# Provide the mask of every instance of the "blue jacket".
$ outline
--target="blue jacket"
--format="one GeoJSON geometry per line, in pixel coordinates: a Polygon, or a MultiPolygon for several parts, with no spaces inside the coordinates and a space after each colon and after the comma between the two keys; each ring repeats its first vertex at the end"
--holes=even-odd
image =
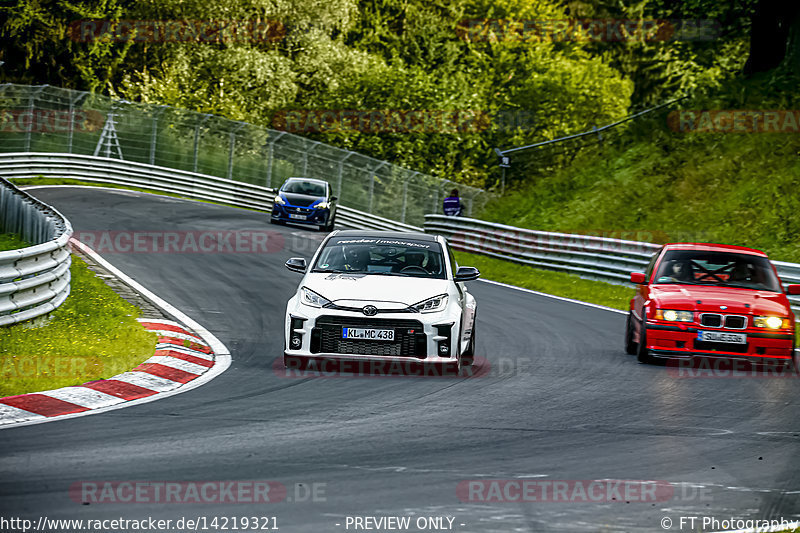
{"type": "Polygon", "coordinates": [[[443,206],[444,214],[448,216],[460,216],[462,212],[462,208],[459,197],[446,197],[443,202],[443,206]]]}

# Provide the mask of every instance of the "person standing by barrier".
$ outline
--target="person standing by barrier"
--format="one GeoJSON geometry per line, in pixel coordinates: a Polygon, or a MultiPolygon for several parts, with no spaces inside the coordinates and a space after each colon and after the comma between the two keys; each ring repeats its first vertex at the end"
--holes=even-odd
{"type": "Polygon", "coordinates": [[[453,189],[450,196],[444,199],[443,206],[444,214],[448,216],[461,216],[462,212],[462,206],[460,201],[459,194],[457,189],[453,189]]]}

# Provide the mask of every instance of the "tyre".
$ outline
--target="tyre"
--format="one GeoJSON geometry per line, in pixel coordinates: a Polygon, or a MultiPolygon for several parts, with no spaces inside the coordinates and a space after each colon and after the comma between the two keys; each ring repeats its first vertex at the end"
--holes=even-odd
{"type": "Polygon", "coordinates": [[[633,342],[633,324],[632,313],[629,312],[626,322],[625,337],[625,352],[630,355],[636,355],[638,351],[638,347],[637,343],[633,342]]]}
{"type": "Polygon", "coordinates": [[[647,335],[646,326],[644,319],[642,319],[640,327],[640,331],[639,342],[637,348],[637,358],[640,363],[648,364],[653,362],[653,360],[646,346],[647,346],[646,335],[647,335]]]}

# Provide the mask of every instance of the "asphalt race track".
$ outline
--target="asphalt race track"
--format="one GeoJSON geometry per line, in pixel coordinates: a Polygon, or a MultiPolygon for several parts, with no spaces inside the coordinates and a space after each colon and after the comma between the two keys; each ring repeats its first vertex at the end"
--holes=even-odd
{"type": "Polygon", "coordinates": [[[478,301],[477,355],[487,360],[479,377],[284,377],[272,365],[281,356],[285,304],[301,277],[282,266],[290,256],[310,257],[323,235],[312,230],[270,225],[265,214],[138,193],[76,188],[47,188],[31,192],[69,217],[76,231],[116,231],[267,230],[281,233],[285,242],[275,253],[101,253],[107,260],[209,329],[232,351],[231,369],[198,389],[147,404],[96,415],[0,431],[0,516],[90,519],[274,516],[281,531],[345,532],[346,516],[419,516],[454,517],[453,530],[466,532],[513,531],[663,531],[660,520],[669,516],[676,532],[680,516],[794,519],[800,518],[800,390],[796,379],[763,377],[680,377],[664,366],[641,365],[621,349],[625,315],[479,282],[468,285],[478,301]],[[269,504],[80,503],[70,499],[69,488],[80,481],[209,481],[213,480],[272,480],[287,487],[287,499],[269,504]],[[655,501],[598,501],[464,502],[457,493],[458,483],[471,480],[571,480],[658,480],[667,483],[672,493],[655,501]],[[318,488],[317,498],[306,497],[309,486],[318,488]]]}

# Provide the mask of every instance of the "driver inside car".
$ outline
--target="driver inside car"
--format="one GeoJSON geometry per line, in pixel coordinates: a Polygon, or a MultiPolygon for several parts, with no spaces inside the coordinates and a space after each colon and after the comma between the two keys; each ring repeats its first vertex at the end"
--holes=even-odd
{"type": "Polygon", "coordinates": [[[354,247],[349,247],[344,250],[345,259],[344,270],[351,271],[366,271],[371,258],[369,248],[362,246],[358,246],[354,247]]]}

